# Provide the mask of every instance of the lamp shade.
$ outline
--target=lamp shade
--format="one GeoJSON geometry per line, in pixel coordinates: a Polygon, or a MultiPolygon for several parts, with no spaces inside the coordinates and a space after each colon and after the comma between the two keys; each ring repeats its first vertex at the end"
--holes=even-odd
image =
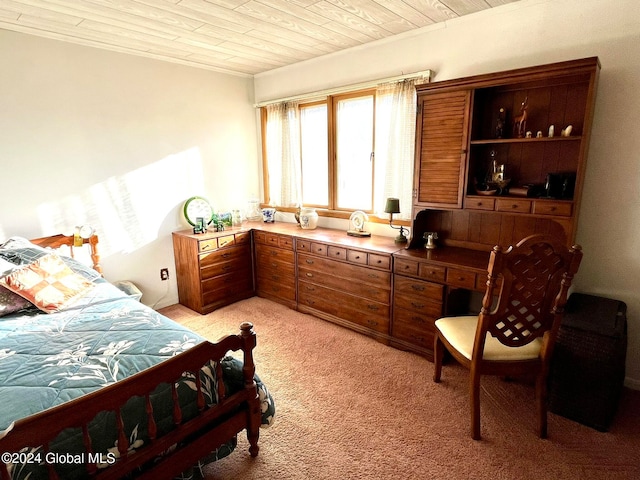
{"type": "Polygon", "coordinates": [[[398,198],[387,198],[385,208],[385,213],[400,213],[399,200],[398,198]]]}

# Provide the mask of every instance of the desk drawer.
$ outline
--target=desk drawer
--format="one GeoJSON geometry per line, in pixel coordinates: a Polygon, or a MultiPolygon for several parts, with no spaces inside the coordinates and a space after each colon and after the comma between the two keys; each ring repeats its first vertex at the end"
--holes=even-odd
{"type": "Polygon", "coordinates": [[[436,319],[432,316],[421,314],[401,308],[395,307],[393,315],[392,336],[399,339],[427,349],[432,349],[435,329],[434,324],[436,319]]]}
{"type": "Polygon", "coordinates": [[[422,263],[419,266],[419,277],[424,279],[433,281],[438,282],[444,282],[446,275],[446,269],[445,267],[422,263]]]}
{"type": "Polygon", "coordinates": [[[446,276],[446,284],[453,286],[463,288],[471,290],[476,287],[476,274],[465,270],[453,268],[448,268],[446,276]]]}
{"type": "Polygon", "coordinates": [[[409,260],[401,258],[395,258],[394,263],[394,274],[401,274],[413,276],[418,276],[418,272],[419,264],[417,261],[409,260]]]}
{"type": "Polygon", "coordinates": [[[418,298],[423,298],[438,302],[441,302],[443,298],[444,286],[440,284],[432,283],[427,281],[412,279],[407,277],[395,276],[394,279],[394,293],[399,294],[412,295],[418,298]]]}

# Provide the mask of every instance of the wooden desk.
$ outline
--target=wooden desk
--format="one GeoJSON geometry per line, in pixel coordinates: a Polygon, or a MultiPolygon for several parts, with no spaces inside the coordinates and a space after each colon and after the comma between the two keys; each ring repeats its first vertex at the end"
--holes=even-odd
{"type": "Polygon", "coordinates": [[[484,291],[487,278],[487,269],[490,253],[486,252],[456,247],[440,247],[434,250],[416,249],[405,249],[394,252],[394,288],[393,315],[391,327],[391,344],[397,347],[416,351],[432,359],[433,352],[434,322],[443,315],[455,315],[467,313],[470,291],[484,291]]]}

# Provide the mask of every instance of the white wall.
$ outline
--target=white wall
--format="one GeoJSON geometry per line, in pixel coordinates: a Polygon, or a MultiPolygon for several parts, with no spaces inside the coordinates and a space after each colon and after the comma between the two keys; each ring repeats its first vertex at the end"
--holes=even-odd
{"type": "Polygon", "coordinates": [[[55,234],[85,223],[93,225],[99,232],[105,277],[111,281],[131,279],[143,290],[143,302],[160,307],[178,302],[171,232],[188,226],[182,218],[182,204],[192,195],[205,195],[217,209],[245,208],[247,198],[258,194],[257,145],[252,78],[228,75],[0,30],[0,229],[0,240],[11,235],[34,237],[55,234]],[[160,280],[159,269],[169,266],[171,278],[167,283],[160,280]]]}
{"type": "Polygon", "coordinates": [[[640,136],[637,131],[640,123],[640,4],[635,0],[522,0],[517,2],[391,39],[258,75],[255,79],[256,100],[261,101],[430,68],[436,71],[435,81],[598,55],[602,64],[577,240],[583,245],[585,255],[576,283],[576,290],[620,299],[628,303],[629,341],[627,359],[627,385],[640,389],[640,212],[640,136]]]}

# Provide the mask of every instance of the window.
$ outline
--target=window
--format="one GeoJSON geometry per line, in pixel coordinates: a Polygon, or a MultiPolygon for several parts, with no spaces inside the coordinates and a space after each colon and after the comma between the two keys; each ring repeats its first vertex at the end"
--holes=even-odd
{"type": "Polygon", "coordinates": [[[262,115],[265,192],[265,201],[281,208],[294,208],[299,205],[317,207],[321,215],[345,217],[355,210],[362,210],[370,214],[382,214],[383,219],[389,217],[383,213],[386,197],[397,197],[401,199],[402,215],[396,218],[411,219],[416,98],[414,81],[404,81],[382,87],[328,97],[320,101],[273,104],[263,108],[262,115]]]}
{"type": "Polygon", "coordinates": [[[302,205],[329,208],[329,165],[327,120],[328,120],[327,104],[323,102],[319,104],[304,105],[300,107],[300,114],[302,181],[302,205]]]}

